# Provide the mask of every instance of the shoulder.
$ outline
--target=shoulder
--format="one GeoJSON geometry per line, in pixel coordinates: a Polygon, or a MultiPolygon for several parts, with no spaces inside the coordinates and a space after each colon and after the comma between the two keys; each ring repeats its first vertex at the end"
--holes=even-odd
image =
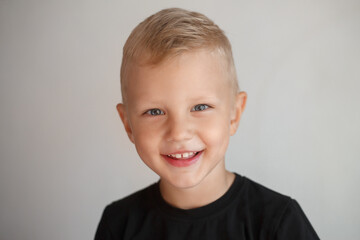
{"type": "Polygon", "coordinates": [[[260,227],[267,229],[267,233],[277,239],[319,239],[309,221],[297,201],[288,196],[279,193],[251,180],[244,177],[244,190],[243,195],[245,207],[252,215],[252,219],[256,219],[261,222],[262,226],[260,227]]]}
{"type": "Polygon", "coordinates": [[[278,223],[274,229],[274,235],[276,239],[297,239],[301,240],[305,239],[308,240],[312,239],[317,240],[319,238],[313,227],[300,206],[296,200],[292,200],[283,211],[278,223]]]}
{"type": "Polygon", "coordinates": [[[290,197],[282,194],[264,186],[254,181],[244,177],[243,192],[242,196],[246,199],[245,203],[249,205],[249,207],[254,207],[266,210],[275,210],[277,212],[282,209],[284,210],[292,201],[290,197]]]}
{"type": "Polygon", "coordinates": [[[106,206],[106,207],[103,213],[107,215],[107,217],[112,218],[126,215],[126,213],[130,212],[134,213],[134,211],[144,210],[144,209],[149,207],[152,203],[151,199],[153,199],[153,195],[155,192],[157,184],[155,183],[151,185],[138,191],[131,194],[121,199],[115,201],[106,206]]]}
{"type": "Polygon", "coordinates": [[[109,239],[118,238],[125,235],[127,230],[135,228],[140,219],[141,219],[153,208],[154,202],[154,195],[156,192],[157,187],[157,183],[155,183],[126,197],[113,202],[105,207],[97,229],[96,235],[95,239],[109,239]]]}

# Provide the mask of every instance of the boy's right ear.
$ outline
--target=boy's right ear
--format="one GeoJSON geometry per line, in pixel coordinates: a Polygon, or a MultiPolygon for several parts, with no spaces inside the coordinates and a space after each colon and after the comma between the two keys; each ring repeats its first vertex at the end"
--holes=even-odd
{"type": "Polygon", "coordinates": [[[131,142],[134,143],[134,140],[131,127],[127,116],[126,109],[124,105],[124,104],[119,103],[116,107],[120,117],[123,123],[124,127],[131,142]]]}

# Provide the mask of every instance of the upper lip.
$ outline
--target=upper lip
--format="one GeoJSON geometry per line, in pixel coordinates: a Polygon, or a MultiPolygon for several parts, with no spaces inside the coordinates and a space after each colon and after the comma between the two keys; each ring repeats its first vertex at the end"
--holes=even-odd
{"type": "Polygon", "coordinates": [[[203,150],[180,150],[182,151],[178,151],[169,153],[161,154],[164,155],[173,155],[186,153],[193,152],[198,153],[196,152],[200,152],[203,150]]]}

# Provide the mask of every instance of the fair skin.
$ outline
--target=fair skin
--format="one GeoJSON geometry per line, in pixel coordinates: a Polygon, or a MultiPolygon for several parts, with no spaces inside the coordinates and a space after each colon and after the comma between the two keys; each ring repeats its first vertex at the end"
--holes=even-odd
{"type": "Polygon", "coordinates": [[[212,54],[206,49],[193,52],[188,52],[154,66],[147,65],[143,66],[134,65],[130,67],[128,76],[126,94],[126,103],[116,105],[130,140],[134,143],[137,151],[144,163],[160,176],[160,190],[163,197],[169,204],[182,209],[189,209],[207,205],[220,197],[228,190],[234,179],[235,175],[225,169],[225,155],[230,136],[236,133],[240,118],[245,106],[247,96],[245,92],[235,94],[231,89],[231,84],[223,70],[224,68],[219,56],[212,54]]]}

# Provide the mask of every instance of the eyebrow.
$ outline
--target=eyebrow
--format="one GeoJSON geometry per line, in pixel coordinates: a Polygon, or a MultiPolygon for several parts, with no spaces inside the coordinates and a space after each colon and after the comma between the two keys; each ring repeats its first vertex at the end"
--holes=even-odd
{"type": "Polygon", "coordinates": [[[201,96],[202,97],[190,98],[189,100],[190,102],[205,103],[211,103],[216,104],[220,102],[222,100],[217,97],[201,96]]]}

